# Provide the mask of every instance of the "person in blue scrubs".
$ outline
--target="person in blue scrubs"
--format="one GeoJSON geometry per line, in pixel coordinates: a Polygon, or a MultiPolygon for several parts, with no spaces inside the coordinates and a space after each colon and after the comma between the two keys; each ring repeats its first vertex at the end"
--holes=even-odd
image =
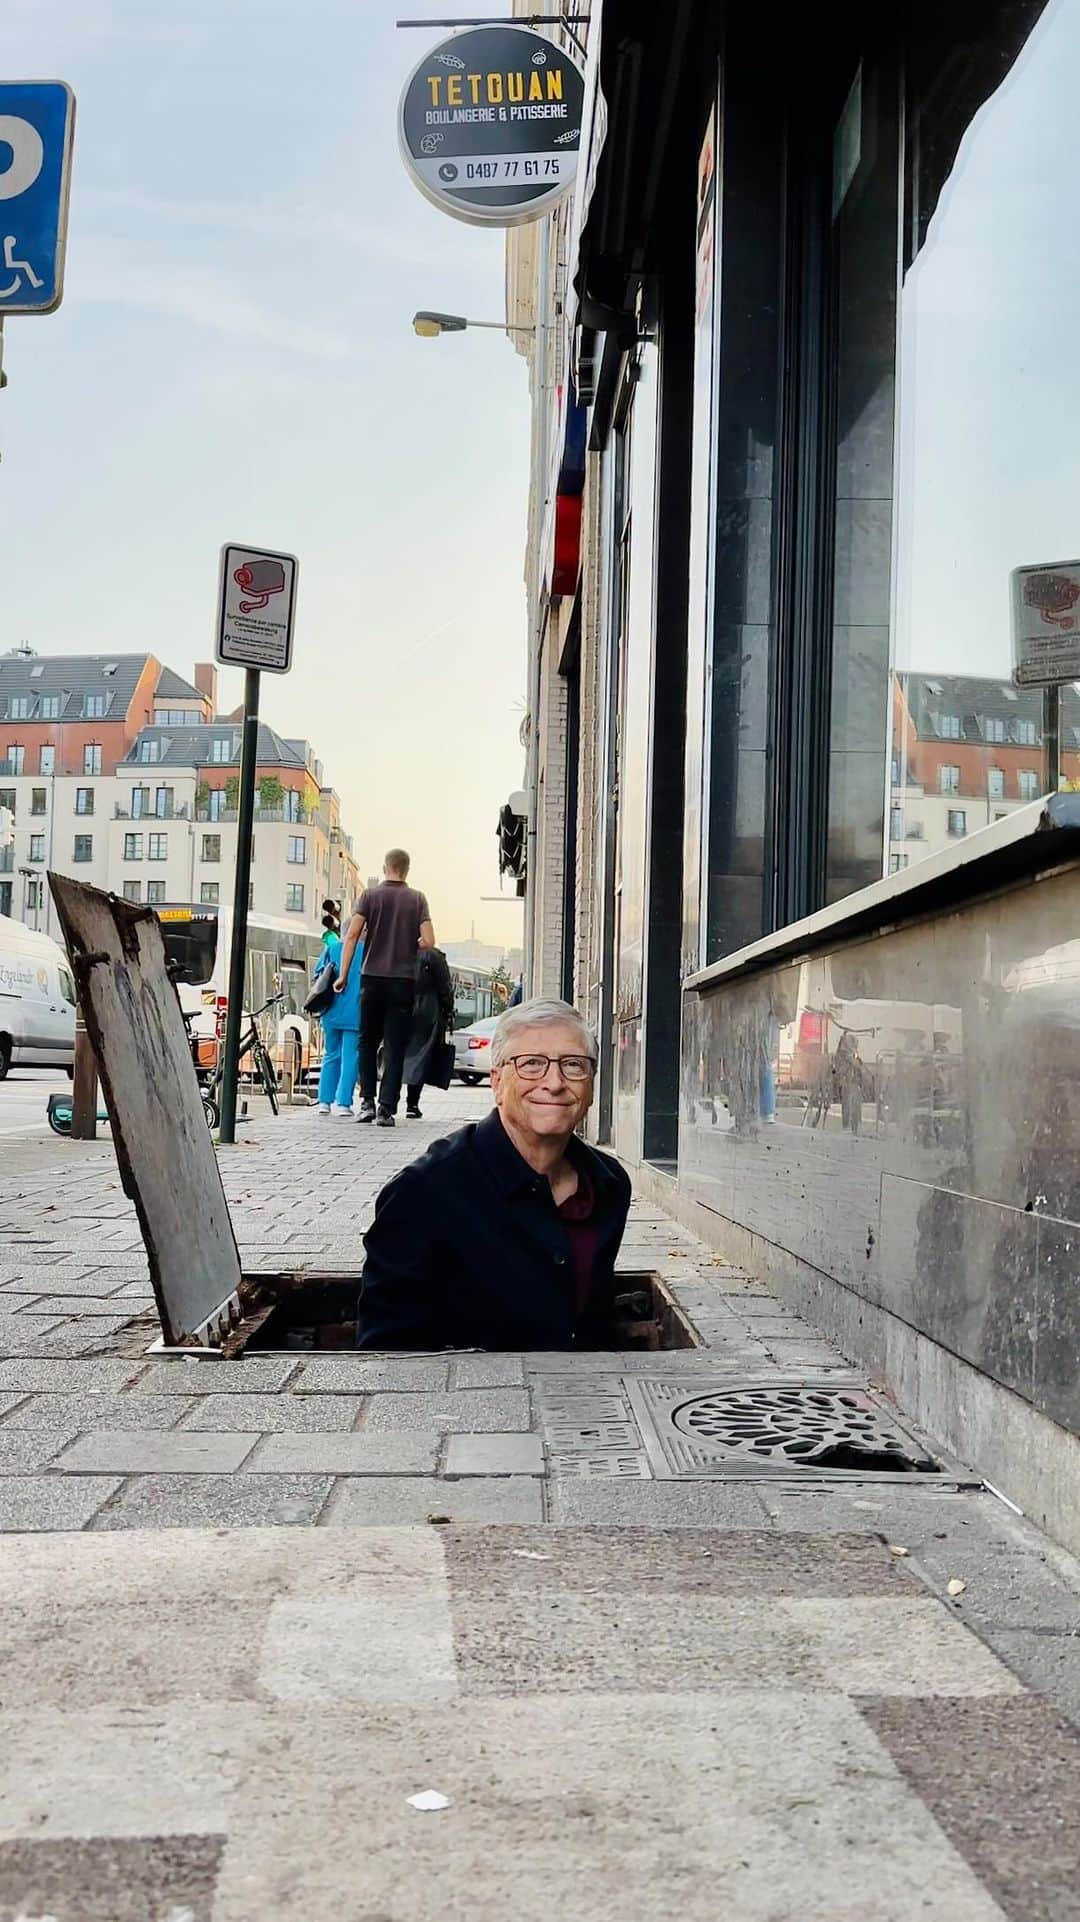
{"type": "MultiPolygon", "coordinates": [[[[319,1084],[318,1113],[351,1118],[359,1061],[360,995],[362,956],[362,942],[359,957],[354,963],[346,986],[321,1016],[325,1049],[319,1084]]],[[[340,968],[342,940],[329,916],[324,921],[324,943],[315,972],[319,972],[328,959],[340,968]]]]}

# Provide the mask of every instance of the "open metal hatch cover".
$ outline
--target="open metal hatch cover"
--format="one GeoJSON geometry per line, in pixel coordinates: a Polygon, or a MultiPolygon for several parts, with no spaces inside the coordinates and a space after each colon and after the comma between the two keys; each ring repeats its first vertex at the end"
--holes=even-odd
{"type": "Polygon", "coordinates": [[[162,930],[154,913],[70,878],[48,875],[78,987],[80,1004],[104,1089],[124,1192],[134,1201],[149,1260],[150,1276],[166,1344],[174,1345],[200,1338],[230,1309],[241,1283],[240,1259],[216,1157],[204,1113],[176,989],[168,974],[162,930]]]}

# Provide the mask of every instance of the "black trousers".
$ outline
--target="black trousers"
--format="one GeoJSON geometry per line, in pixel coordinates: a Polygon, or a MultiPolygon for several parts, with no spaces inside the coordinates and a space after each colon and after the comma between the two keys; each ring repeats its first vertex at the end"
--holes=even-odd
{"type": "Polygon", "coordinates": [[[395,1114],[399,1103],[404,1059],[411,1031],[415,985],[410,981],[366,975],[362,977],[360,1004],[360,1070],[362,1099],[367,1105],[376,1103],[379,1047],[383,1048],[383,1076],[378,1092],[378,1106],[381,1113],[395,1114]]]}

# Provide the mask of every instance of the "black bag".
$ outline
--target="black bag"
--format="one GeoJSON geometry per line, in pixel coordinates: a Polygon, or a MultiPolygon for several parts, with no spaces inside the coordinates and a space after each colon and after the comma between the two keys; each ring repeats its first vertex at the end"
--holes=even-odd
{"type": "Polygon", "coordinates": [[[303,1005],[303,1012],[314,1016],[324,1014],[332,1004],[334,997],[334,986],[338,973],[336,961],[328,958],[314,979],[311,989],[303,1005]]]}
{"type": "Polygon", "coordinates": [[[450,1042],[437,1043],[432,1049],[430,1062],[424,1083],[446,1090],[450,1087],[456,1059],[454,1045],[450,1042]]]}

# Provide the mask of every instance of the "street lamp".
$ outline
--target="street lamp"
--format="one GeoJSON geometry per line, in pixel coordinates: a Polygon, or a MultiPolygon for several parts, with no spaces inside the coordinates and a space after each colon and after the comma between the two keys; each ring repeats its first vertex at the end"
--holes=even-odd
{"type": "Polygon", "coordinates": [[[500,321],[496,322],[479,321],[452,314],[422,310],[414,314],[412,323],[414,331],[420,338],[435,338],[445,333],[454,333],[464,331],[470,327],[510,333],[517,332],[531,334],[536,332],[535,326],[519,326],[500,321]]]}

